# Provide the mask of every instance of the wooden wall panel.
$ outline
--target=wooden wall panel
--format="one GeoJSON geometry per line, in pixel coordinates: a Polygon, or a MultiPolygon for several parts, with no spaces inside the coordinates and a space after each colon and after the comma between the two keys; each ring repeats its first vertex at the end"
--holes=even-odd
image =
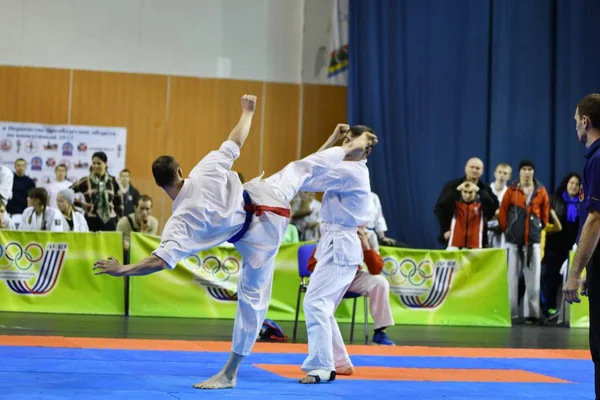
{"type": "MultiPolygon", "coordinates": [[[[261,165],[267,177],[298,157],[298,120],[302,117],[301,155],[305,156],[317,150],[338,123],[347,120],[347,89],[343,87],[307,84],[303,86],[303,100],[300,99],[300,85],[217,79],[205,79],[156,75],[74,70],[71,89],[70,70],[59,69],[0,66],[0,120],[5,121],[67,124],[69,113],[69,93],[72,89],[71,123],[75,125],[122,126],[127,127],[127,168],[131,170],[134,185],[143,193],[149,194],[155,201],[153,214],[163,223],[170,214],[171,200],[154,184],[150,167],[154,158],[161,154],[172,154],[180,160],[184,172],[188,172],[208,152],[217,148],[226,138],[239,119],[240,111],[239,98],[246,93],[258,95],[258,105],[250,135],[234,168],[243,174],[247,180],[259,175],[261,165]],[[261,128],[263,136],[261,152],[261,128]]],[[[120,171],[110,171],[116,175],[120,171]]]]}
{"type": "Polygon", "coordinates": [[[0,120],[4,121],[55,124],[68,124],[68,116],[70,74],[69,70],[61,69],[1,66],[0,72],[0,120]]]}
{"type": "MultiPolygon", "coordinates": [[[[127,127],[127,151],[126,166],[131,172],[133,185],[137,187],[141,193],[150,195],[154,200],[153,215],[163,223],[170,213],[170,199],[154,183],[151,171],[151,164],[155,157],[165,153],[167,105],[167,76],[142,74],[116,73],[93,71],[74,71],[72,107],[72,125],[110,126],[127,127]]],[[[119,171],[110,170],[111,175],[118,176],[119,171]]]]}
{"type": "Polygon", "coordinates": [[[179,160],[185,175],[209,152],[218,148],[227,138],[229,134],[238,121],[241,114],[240,98],[245,94],[254,94],[258,96],[258,106],[254,116],[250,134],[242,149],[242,155],[235,163],[233,169],[242,173],[247,180],[257,176],[259,167],[261,119],[261,112],[260,108],[262,91],[262,82],[241,81],[217,79],[205,79],[186,77],[171,77],[171,84],[166,152],[179,160]]]}
{"type": "Polygon", "coordinates": [[[263,140],[262,163],[262,168],[265,172],[266,177],[278,171],[290,162],[297,159],[298,136],[300,105],[300,85],[296,84],[266,83],[266,93],[263,140]]]}
{"type": "Polygon", "coordinates": [[[316,151],[333,131],[338,123],[347,123],[347,87],[325,85],[303,84],[303,91],[302,139],[301,144],[301,155],[303,157],[316,151]]]}

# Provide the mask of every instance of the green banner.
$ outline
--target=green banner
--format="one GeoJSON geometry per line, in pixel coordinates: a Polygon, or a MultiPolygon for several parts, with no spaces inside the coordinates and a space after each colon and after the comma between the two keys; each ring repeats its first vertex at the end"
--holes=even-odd
{"type": "MultiPolygon", "coordinates": [[[[574,303],[569,305],[565,303],[565,307],[569,307],[569,326],[573,328],[589,328],[589,302],[587,297],[580,295],[581,303],[574,303]]],[[[569,268],[572,264],[575,252],[571,250],[569,257],[569,268]]],[[[584,269],[582,273],[582,278],[586,277],[586,270],[584,269]]]]}
{"type": "Polygon", "coordinates": [[[71,233],[27,232],[0,230],[0,310],[7,311],[92,314],[125,314],[125,288],[123,279],[116,279],[109,276],[94,276],[92,269],[95,261],[112,255],[122,261],[123,247],[121,233],[114,232],[92,233],[71,233]]]}
{"type": "Polygon", "coordinates": [[[436,251],[382,248],[381,253],[384,260],[384,273],[390,284],[390,292],[393,314],[397,324],[442,325],[492,326],[511,326],[508,292],[507,265],[506,249],[490,249],[470,251],[436,251]]]}
{"type": "MultiPolygon", "coordinates": [[[[511,326],[508,297],[506,250],[456,251],[427,251],[392,248],[382,248],[381,252],[385,262],[384,275],[390,284],[390,300],[393,314],[397,324],[425,324],[511,326]]],[[[217,247],[186,258],[174,270],[130,279],[129,314],[141,316],[169,316],[234,319],[236,307],[236,287],[241,267],[241,256],[231,247],[217,247]]],[[[298,249],[302,244],[286,244],[281,247],[276,259],[272,299],[267,317],[277,321],[294,320],[299,284],[297,257],[298,249]]],[[[135,262],[148,256],[160,243],[157,237],[134,233],[131,237],[131,261],[135,262]]],[[[343,300],[339,307],[336,316],[340,322],[350,322],[353,300],[343,300]]],[[[361,297],[357,306],[357,322],[364,322],[363,301],[361,297]]],[[[305,320],[300,305],[300,319],[305,320]]]]}

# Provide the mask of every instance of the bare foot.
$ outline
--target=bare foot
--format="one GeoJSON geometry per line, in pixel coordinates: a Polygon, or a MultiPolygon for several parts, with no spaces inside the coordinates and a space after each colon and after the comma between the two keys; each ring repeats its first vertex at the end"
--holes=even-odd
{"type": "Polygon", "coordinates": [[[194,388],[199,389],[219,389],[234,388],[236,385],[236,377],[230,378],[226,375],[223,370],[216,375],[203,382],[193,385],[194,388]]]}
{"type": "Polygon", "coordinates": [[[355,370],[353,366],[350,366],[350,367],[343,369],[336,369],[336,374],[339,375],[344,375],[349,376],[354,374],[355,370]]]}

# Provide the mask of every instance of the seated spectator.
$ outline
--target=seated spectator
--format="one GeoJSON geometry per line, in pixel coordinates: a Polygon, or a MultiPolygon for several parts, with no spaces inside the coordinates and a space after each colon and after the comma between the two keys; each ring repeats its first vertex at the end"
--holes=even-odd
{"type": "Polygon", "coordinates": [[[370,192],[369,199],[370,197],[370,219],[366,226],[367,229],[375,231],[379,240],[380,244],[387,246],[395,246],[398,244],[394,239],[386,237],[385,233],[386,233],[388,229],[384,215],[379,197],[376,193],[370,192]]]}
{"type": "Polygon", "coordinates": [[[472,249],[478,249],[483,248],[483,240],[485,232],[486,220],[495,216],[495,205],[493,200],[489,195],[482,198],[478,194],[480,190],[474,183],[468,182],[464,182],[458,186],[455,193],[449,193],[439,202],[445,209],[449,209],[453,208],[454,212],[448,239],[448,249],[459,249],[463,248],[472,249]]]}
{"type": "Polygon", "coordinates": [[[299,192],[292,202],[291,206],[292,218],[292,222],[298,229],[301,241],[306,241],[317,240],[320,235],[319,228],[322,221],[320,214],[321,206],[321,202],[315,199],[315,193],[303,192],[299,192]]]}
{"type": "Polygon", "coordinates": [[[282,244],[285,243],[298,243],[299,241],[299,234],[298,230],[295,225],[294,225],[290,223],[287,227],[283,237],[282,244]]]}
{"type": "Polygon", "coordinates": [[[56,201],[58,208],[62,215],[63,219],[63,226],[64,232],[90,232],[84,215],[78,211],[74,210],[73,205],[75,197],[75,192],[71,189],[65,189],[58,192],[56,201]]]}
{"type": "Polygon", "coordinates": [[[130,232],[138,232],[147,234],[156,235],[158,230],[158,220],[151,215],[151,211],[153,203],[152,198],[147,195],[141,195],[138,200],[133,213],[121,218],[117,225],[117,231],[123,232],[124,236],[124,250],[128,251],[130,246],[130,232]]]}
{"type": "Polygon", "coordinates": [[[48,194],[46,190],[42,188],[30,188],[27,197],[28,206],[23,212],[21,222],[19,228],[20,231],[41,231],[64,232],[62,215],[59,210],[47,206],[48,200],[48,194]]]}
{"type": "Polygon", "coordinates": [[[16,228],[13,221],[12,220],[8,215],[6,211],[6,207],[4,203],[0,200],[0,230],[15,230],[16,228]]]}
{"type": "MultiPolygon", "coordinates": [[[[384,263],[379,253],[379,246],[377,236],[373,231],[360,227],[358,233],[363,250],[365,263],[368,271],[365,271],[362,266],[358,266],[358,270],[356,275],[349,287],[348,291],[369,297],[370,308],[371,314],[374,320],[374,331],[373,342],[380,345],[396,345],[393,341],[389,339],[385,331],[387,327],[393,326],[394,322],[389,301],[389,283],[385,277],[381,275],[384,263]]],[[[314,257],[316,247],[308,261],[308,270],[313,272],[318,263],[314,257]]],[[[353,370],[348,373],[352,374],[353,370]]]]}

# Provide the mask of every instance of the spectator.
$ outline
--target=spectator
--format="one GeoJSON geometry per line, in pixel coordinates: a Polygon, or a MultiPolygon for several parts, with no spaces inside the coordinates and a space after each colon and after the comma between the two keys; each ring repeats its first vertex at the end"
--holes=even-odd
{"type": "MultiPolygon", "coordinates": [[[[0,230],[15,230],[16,228],[13,221],[9,218],[7,213],[5,204],[0,201],[0,230]]],[[[12,177],[12,172],[11,175],[12,177]]]]}
{"type": "MultiPolygon", "coordinates": [[[[508,188],[507,184],[512,177],[512,170],[511,166],[505,163],[499,163],[496,168],[494,174],[495,181],[489,186],[498,200],[500,204],[508,188]]],[[[488,244],[490,248],[505,248],[505,236],[500,230],[500,229],[497,219],[498,210],[496,210],[495,216],[489,220],[487,224],[488,228],[488,244]]]]}
{"type": "Polygon", "coordinates": [[[123,198],[124,215],[128,215],[134,212],[135,206],[137,202],[140,195],[139,191],[132,185],[131,186],[130,171],[125,169],[120,172],[120,178],[119,182],[120,188],[123,198]]]}
{"type": "Polygon", "coordinates": [[[382,245],[390,246],[394,246],[397,244],[395,240],[384,236],[388,229],[383,213],[381,203],[379,197],[375,192],[371,192],[369,197],[370,197],[371,204],[370,219],[365,228],[372,230],[376,233],[379,240],[382,245]]]}
{"type": "Polygon", "coordinates": [[[136,204],[134,213],[132,213],[120,219],[117,225],[117,231],[123,232],[124,236],[124,250],[128,251],[130,246],[130,232],[139,232],[154,235],[156,235],[158,228],[158,220],[151,215],[152,205],[153,205],[152,198],[146,195],[141,195],[138,199],[138,203],[136,204]]]}
{"type": "MultiPolygon", "coordinates": [[[[450,237],[450,232],[451,224],[454,213],[453,203],[449,202],[442,201],[449,196],[456,196],[457,188],[465,181],[473,183],[477,185],[479,189],[479,195],[482,203],[491,203],[494,213],[498,208],[499,204],[498,200],[488,185],[480,180],[483,170],[483,162],[478,158],[470,158],[465,167],[465,176],[448,182],[444,186],[436,203],[434,211],[440,226],[440,234],[439,239],[441,243],[447,244],[450,237]]],[[[487,248],[487,226],[484,227],[483,245],[487,248]]]]}
{"type": "Polygon", "coordinates": [[[541,313],[540,306],[540,283],[541,265],[540,244],[542,231],[549,221],[550,209],[548,195],[544,186],[534,179],[535,164],[528,160],[523,160],[519,166],[519,180],[510,186],[504,196],[498,216],[498,220],[502,231],[505,233],[508,251],[508,268],[509,296],[511,308],[511,316],[516,319],[519,313],[518,308],[518,291],[519,277],[522,271],[524,276],[525,286],[525,293],[524,314],[529,322],[540,322],[541,313]]]}
{"type": "Polygon", "coordinates": [[[322,221],[320,214],[321,206],[321,202],[315,199],[315,193],[303,192],[299,192],[292,202],[292,222],[298,229],[301,241],[306,241],[317,240],[319,237],[319,228],[322,221]]]}
{"type": "Polygon", "coordinates": [[[282,244],[285,243],[297,243],[300,241],[299,238],[299,234],[298,230],[294,224],[290,223],[289,223],[287,227],[283,237],[282,244]]]}
{"type": "MultiPolygon", "coordinates": [[[[378,239],[375,233],[360,226],[358,231],[358,235],[360,239],[366,266],[368,271],[365,271],[362,266],[358,266],[358,271],[347,291],[360,294],[369,297],[371,314],[374,320],[374,331],[373,342],[380,345],[387,345],[392,346],[396,344],[387,336],[386,328],[394,325],[389,298],[389,283],[385,277],[381,275],[384,263],[379,253],[378,239]]],[[[315,257],[316,247],[308,262],[308,270],[313,272],[317,264],[315,257]]],[[[353,374],[353,369],[348,373],[353,374]]]]}
{"type": "Polygon", "coordinates": [[[73,190],[69,188],[60,191],[57,195],[57,206],[63,217],[63,228],[64,232],[90,232],[86,221],[84,215],[73,208],[75,194],[73,190]]]}
{"type": "Polygon", "coordinates": [[[110,175],[107,170],[107,155],[103,152],[95,152],[92,157],[92,173],[88,176],[81,179],[72,186],[73,191],[84,194],[85,201],[81,202],[76,199],[74,204],[83,208],[86,213],[86,220],[90,231],[115,231],[117,218],[120,218],[123,214],[123,199],[116,179],[110,175]]]}
{"type": "Polygon", "coordinates": [[[579,190],[581,183],[581,177],[576,173],[571,173],[565,176],[550,199],[550,204],[562,226],[562,230],[557,233],[549,233],[546,239],[544,263],[545,271],[542,287],[544,295],[544,311],[549,321],[553,319],[558,315],[557,297],[562,284],[562,277],[560,270],[563,263],[569,258],[569,253],[576,241],[579,228],[579,190]]]}
{"type": "Polygon", "coordinates": [[[447,209],[453,208],[453,218],[451,224],[448,249],[466,248],[471,249],[478,249],[483,247],[483,237],[485,228],[486,220],[494,216],[495,212],[495,205],[492,196],[486,196],[482,198],[478,195],[479,187],[471,182],[463,182],[457,189],[456,193],[448,193],[441,201],[442,206],[447,209]]]}
{"type": "Polygon", "coordinates": [[[2,203],[5,207],[9,201],[12,197],[13,183],[14,179],[14,175],[12,171],[8,168],[0,164],[0,203],[2,203]]]}
{"type": "Polygon", "coordinates": [[[48,204],[50,207],[57,208],[57,195],[61,190],[69,188],[73,184],[67,180],[67,168],[65,164],[61,164],[55,167],[55,180],[46,185],[46,189],[48,193],[49,197],[49,202],[48,204]]]}
{"type": "Polygon", "coordinates": [[[19,231],[42,231],[63,232],[62,216],[59,210],[47,206],[48,200],[48,192],[43,188],[30,188],[27,197],[28,207],[23,211],[21,223],[19,227],[19,231]]]}
{"type": "Polygon", "coordinates": [[[30,177],[25,175],[26,167],[26,160],[20,158],[15,161],[15,173],[13,178],[12,197],[8,203],[6,208],[8,213],[17,227],[19,226],[24,211],[28,206],[27,197],[30,189],[34,188],[36,186],[34,181],[30,177]]]}

